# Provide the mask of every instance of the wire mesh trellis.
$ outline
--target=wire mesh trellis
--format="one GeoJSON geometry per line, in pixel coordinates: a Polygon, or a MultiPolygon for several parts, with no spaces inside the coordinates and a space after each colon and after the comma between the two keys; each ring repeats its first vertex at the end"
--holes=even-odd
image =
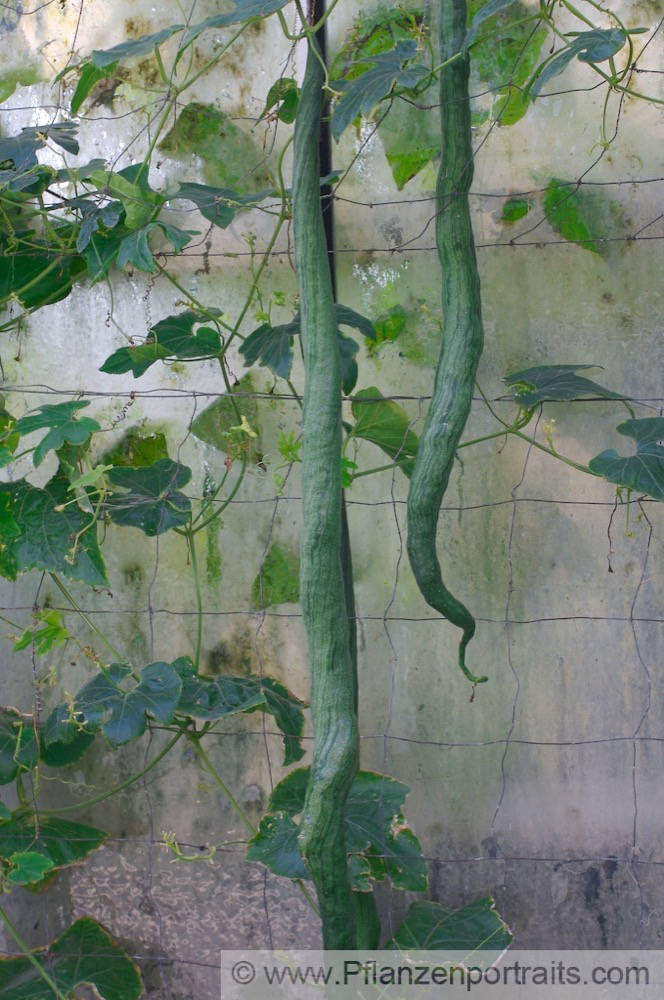
{"type": "MultiPolygon", "coordinates": [[[[567,469],[526,441],[497,439],[465,452],[442,511],[440,545],[449,573],[459,580],[479,620],[475,655],[492,679],[470,705],[468,687],[454,672],[455,630],[423,609],[403,557],[406,483],[398,470],[355,482],[347,497],[355,559],[360,649],[363,765],[411,785],[406,814],[421,838],[429,869],[429,896],[452,908],[491,892],[521,946],[657,947],[661,934],[661,876],[664,854],[657,790],[664,731],[659,692],[662,651],[660,507],[646,497],[615,499],[610,486],[567,469]]],[[[217,996],[220,948],[316,944],[309,910],[295,887],[244,860],[245,835],[221,793],[180,748],[114,798],[89,808],[81,817],[112,832],[103,849],[27,905],[15,890],[6,903],[30,944],[45,944],[83,913],[102,920],[140,965],[152,997],[217,996]],[[172,831],[182,853],[195,860],[174,862],[162,831],[172,831]]],[[[478,152],[474,207],[490,337],[480,381],[494,407],[508,409],[499,380],[525,358],[533,363],[602,362],[607,383],[626,392],[637,416],[663,413],[661,323],[653,290],[662,268],[654,253],[664,235],[658,203],[663,181],[646,146],[638,168],[593,180],[606,166],[607,150],[575,156],[567,173],[585,187],[617,188],[631,221],[622,235],[592,234],[619,256],[603,258],[551,233],[544,212],[517,237],[504,238],[491,215],[495,200],[542,194],[547,184],[494,186],[486,181],[504,139],[489,127],[478,152]]],[[[279,486],[272,477],[279,432],[297,424],[297,400],[268,381],[237,397],[255,400],[267,453],[224,512],[223,532],[207,536],[202,624],[206,671],[274,674],[304,697],[307,687],[305,639],[296,603],[252,607],[253,584],[274,542],[296,551],[300,506],[297,466],[279,486]]],[[[117,346],[104,293],[77,290],[57,321],[35,315],[16,342],[26,360],[7,365],[5,393],[10,408],[75,397],[91,400],[114,441],[133,423],[168,433],[170,453],[197,470],[190,499],[203,499],[205,474],[220,474],[226,456],[190,433],[196,414],[223,395],[208,365],[196,381],[168,370],[147,386],[94,381],[76,364],[86,340],[79,321],[87,313],[107,345],[117,346]],[[54,371],[53,354],[68,347],[67,365],[54,371]],[[51,334],[44,351],[34,341],[51,334]]],[[[120,542],[120,530],[110,527],[105,550],[112,584],[108,592],[75,591],[80,608],[140,662],[171,659],[192,643],[197,615],[182,545],[169,536],[120,542]]],[[[381,281],[416,299],[436,283],[430,198],[375,197],[361,178],[354,198],[336,190],[340,294],[374,311],[392,304],[381,281]],[[399,233],[390,228],[394,214],[404,216],[399,233]]],[[[268,718],[249,715],[207,736],[208,751],[254,826],[281,774],[281,737],[268,718]]],[[[582,462],[613,442],[622,404],[598,400],[545,405],[556,449],[582,462]]],[[[48,807],[90,796],[136,771],[137,750],[129,748],[99,755],[63,779],[46,774],[32,791],[48,807]]],[[[240,263],[261,256],[231,233],[231,249],[202,240],[175,260],[196,293],[238,299],[223,283],[223,266],[239,284],[240,263]]],[[[383,376],[385,397],[404,405],[415,429],[429,400],[429,367],[400,356],[399,342],[367,360],[367,384],[383,376]]],[[[157,283],[132,275],[116,293],[114,320],[142,334],[176,299],[157,283]]],[[[50,582],[32,574],[5,588],[2,613],[29,628],[37,606],[74,616],[50,582]]],[[[34,654],[5,669],[7,702],[32,706],[34,654]]],[[[386,933],[394,931],[410,896],[379,886],[386,933]]],[[[270,252],[274,270],[267,280],[292,288],[286,241],[270,252]]],[[[59,667],[59,684],[69,691],[87,676],[83,656],[72,654],[75,664],[59,667]]],[[[486,433],[490,418],[478,393],[468,429],[473,438],[486,433]]],[[[153,725],[140,751],[143,768],[161,749],[165,735],[153,725]]],[[[2,109],[12,126],[36,107],[17,96],[2,109]]],[[[90,5],[83,2],[72,29],[89,31],[90,5]]],[[[376,163],[377,141],[365,137],[363,156],[376,163]]],[[[619,109],[616,151],[629,110],[619,109]]],[[[91,129],[111,115],[84,115],[91,129]]],[[[94,634],[81,627],[81,642],[95,646],[94,634]]],[[[50,120],[64,108],[39,104],[50,120]]]]}

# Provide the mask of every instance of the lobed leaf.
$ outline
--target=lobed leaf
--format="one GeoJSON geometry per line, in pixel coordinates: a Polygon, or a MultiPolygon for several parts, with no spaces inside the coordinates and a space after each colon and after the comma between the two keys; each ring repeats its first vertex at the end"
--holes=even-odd
{"type": "Polygon", "coordinates": [[[351,407],[355,422],[351,432],[352,436],[369,441],[381,448],[401,469],[408,478],[412,475],[419,442],[417,436],[410,428],[411,422],[405,411],[395,402],[385,399],[376,387],[370,387],[355,393],[351,407]]]}
{"type": "Polygon", "coordinates": [[[0,858],[8,862],[13,854],[29,851],[40,855],[50,861],[52,869],[60,869],[79,862],[101,846],[109,834],[96,828],[56,817],[40,816],[37,824],[34,816],[23,815],[4,823],[0,823],[0,858]]]}
{"type": "Polygon", "coordinates": [[[76,413],[89,405],[89,401],[78,400],[55,404],[45,404],[25,416],[18,419],[13,428],[14,432],[23,435],[29,434],[40,429],[49,428],[49,432],[40,442],[34,452],[33,459],[36,468],[40,465],[48,452],[62,447],[66,442],[77,446],[88,440],[91,434],[101,429],[98,421],[87,417],[76,419],[76,413]]]}
{"type": "Polygon", "coordinates": [[[123,950],[93,918],[85,917],[76,921],[65,933],[46,948],[34,950],[28,958],[24,955],[0,959],[0,1000],[53,1000],[53,991],[31,962],[36,961],[50,977],[56,981],[61,993],[81,995],[79,987],[91,986],[102,1000],[139,1000],[143,995],[143,985],[137,968],[123,950]]]}
{"type": "Polygon", "coordinates": [[[664,440],[664,416],[628,420],[618,425],[617,429],[619,433],[631,438],[636,442],[637,453],[627,457],[619,456],[614,449],[606,450],[593,458],[589,463],[589,469],[611,482],[639,493],[645,493],[660,501],[664,501],[664,446],[658,443],[664,440]]]}
{"type": "MultiPolygon", "coordinates": [[[[154,325],[150,330],[145,342],[135,346],[120,348],[109,357],[101,367],[100,371],[112,374],[120,374],[131,371],[135,378],[142,376],[157,360],[172,358],[191,360],[196,359],[204,359],[216,356],[221,349],[221,341],[218,331],[204,326],[195,333],[193,328],[201,322],[199,314],[189,311],[167,317],[154,325]]],[[[219,310],[209,310],[214,314],[219,314],[219,310]]]]}
{"type": "Polygon", "coordinates": [[[86,513],[73,503],[60,510],[55,509],[67,502],[69,483],[66,477],[58,474],[42,489],[34,487],[24,480],[0,484],[0,507],[4,497],[8,497],[8,506],[12,521],[7,531],[7,522],[0,517],[0,575],[15,581],[17,574],[33,569],[52,571],[94,586],[107,586],[108,582],[94,524],[86,513]],[[77,550],[73,552],[73,540],[78,536],[77,550]]]}
{"type": "Polygon", "coordinates": [[[389,94],[395,85],[408,88],[414,87],[425,77],[429,75],[429,70],[421,64],[405,65],[417,54],[417,44],[413,39],[400,43],[386,52],[374,55],[363,60],[374,64],[373,68],[349,81],[336,81],[335,86],[343,86],[343,91],[333,110],[331,125],[332,134],[337,141],[347,127],[361,114],[369,114],[375,106],[389,94]]]}
{"type": "Polygon", "coordinates": [[[555,54],[550,60],[544,62],[535,72],[528,85],[527,90],[532,100],[539,96],[543,87],[553,78],[561,74],[575,57],[586,63],[600,63],[612,57],[623,47],[627,40],[627,34],[621,27],[611,29],[594,29],[569,36],[568,47],[555,54]]]}
{"type": "MultiPolygon", "coordinates": [[[[350,868],[354,890],[365,891],[370,889],[369,878],[380,881],[388,875],[396,888],[423,891],[427,884],[427,870],[418,840],[405,823],[401,810],[409,788],[403,783],[373,772],[360,771],[354,778],[345,808],[346,853],[354,860],[350,868]]],[[[303,812],[310,769],[302,768],[292,772],[275,788],[270,800],[269,810],[249,846],[247,856],[249,860],[260,861],[276,873],[291,878],[308,878],[306,868],[297,848],[298,827],[295,820],[303,812]]]]}
{"type": "Polygon", "coordinates": [[[161,534],[173,528],[187,523],[191,515],[191,501],[178,489],[191,480],[191,469],[169,459],[161,459],[150,466],[139,468],[115,468],[108,473],[108,478],[112,485],[124,491],[107,497],[104,506],[114,524],[137,527],[150,537],[161,534]]]}
{"type": "Polygon", "coordinates": [[[465,907],[455,910],[448,910],[439,904],[431,901],[422,901],[413,903],[395,936],[385,945],[386,949],[409,949],[460,952],[470,956],[479,951],[495,951],[500,953],[512,943],[512,934],[497,912],[494,900],[489,897],[477,900],[465,907]]]}
{"type": "Polygon", "coordinates": [[[521,370],[504,377],[503,381],[514,389],[513,393],[505,398],[513,400],[522,406],[534,406],[546,400],[554,401],[571,400],[593,397],[608,399],[625,399],[624,395],[611,391],[575,372],[601,367],[594,365],[545,365],[521,370]]]}

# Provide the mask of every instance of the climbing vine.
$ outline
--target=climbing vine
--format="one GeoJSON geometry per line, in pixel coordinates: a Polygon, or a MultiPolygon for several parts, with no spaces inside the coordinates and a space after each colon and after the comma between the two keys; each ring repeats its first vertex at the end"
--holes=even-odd
{"type": "MultiPolygon", "coordinates": [[[[232,11],[171,25],[68,64],[55,80],[69,95],[69,111],[57,120],[0,138],[0,330],[22,333],[34,312],[66,299],[75,287],[105,284],[112,303],[115,273],[132,269],[174,286],[179,311],[150,323],[146,337],[127,337],[100,366],[105,374],[139,378],[156,365],[216,364],[223,398],[192,423],[192,432],[226,455],[218,483],[209,478],[198,501],[187,495],[193,472],[158,439],[126,442],[125,452],[100,445],[114,422],[88,414],[89,399],[44,404],[19,416],[3,397],[0,409],[0,466],[9,471],[0,486],[0,573],[10,582],[31,569],[46,574],[72,614],[37,605],[29,627],[4,619],[15,652],[31,647],[36,657],[57,655],[55,681],[72,646],[92,674],[78,691],[49,702],[49,678],[35,677],[35,710],[0,709],[0,784],[16,786],[17,807],[0,803],[0,890],[42,889],[64,868],[82,862],[104,843],[108,833],[68,817],[131,787],[183,742],[236,814],[246,834],[247,857],[292,880],[320,919],[326,948],[379,947],[383,937],[372,892],[375,883],[388,879],[396,889],[423,892],[428,872],[419,842],[403,815],[408,787],[394,778],[360,769],[350,545],[341,492],[362,477],[390,470],[408,477],[408,555],[424,600],[462,630],[458,665],[473,685],[488,679],[470,670],[464,658],[476,621],[444,582],[436,546],[439,509],[458,452],[481,441],[517,436],[565,463],[630,491],[664,500],[664,419],[630,417],[616,429],[637,444],[632,456],[606,449],[584,466],[527,430],[545,402],[599,397],[630,406],[624,396],[578,374],[590,365],[539,365],[505,375],[506,395],[515,412],[507,422],[485,401],[497,424],[490,434],[463,440],[483,342],[480,290],[467,197],[473,177],[472,125],[483,119],[516,121],[576,59],[607,89],[598,143],[610,146],[609,109],[615,96],[658,101],[631,86],[635,35],[644,32],[588,1],[588,16],[569,3],[542,3],[535,13],[507,0],[466,6],[465,0],[441,0],[436,34],[418,7],[360,20],[328,67],[318,40],[337,2],[311,16],[297,0],[238,0],[232,11]],[[293,467],[301,463],[303,506],[299,593],[308,640],[313,748],[310,767],[296,767],[274,788],[265,817],[254,825],[206,751],[206,743],[229,719],[258,712],[270,717],[283,739],[284,767],[303,759],[306,702],[272,676],[205,674],[199,542],[205,529],[216,528],[252,472],[265,468],[250,373],[238,381],[232,373],[231,356],[285,384],[302,407],[301,426],[282,433],[273,472],[278,493],[293,467]],[[360,357],[401,336],[407,320],[399,306],[373,320],[335,301],[321,208],[321,186],[341,183],[341,171],[321,181],[318,152],[328,99],[332,138],[370,119],[389,143],[389,109],[413,106],[423,137],[413,156],[387,155],[399,188],[440,156],[436,195],[436,237],[441,269],[443,327],[430,407],[419,437],[407,412],[373,385],[358,389],[360,357]],[[160,189],[153,170],[156,155],[176,154],[184,130],[214,128],[247,152],[228,122],[183,97],[201,76],[218,66],[255,21],[275,15],[288,41],[308,51],[304,79],[283,76],[268,92],[262,118],[294,131],[292,181],[287,172],[290,136],[254,184],[232,176],[235,187],[187,180],[160,189]],[[92,621],[77,601],[70,585],[110,586],[103,536],[110,525],[157,539],[168,532],[180,537],[190,570],[197,616],[193,642],[167,662],[140,663],[92,621]],[[78,165],[80,114],[102,82],[121,81],[132,60],[153,56],[163,95],[141,160],[122,168],[101,158],[78,165]],[[272,221],[271,234],[261,254],[249,237],[249,292],[232,316],[185,286],[172,263],[201,237],[226,229],[250,211],[272,221]],[[101,737],[112,751],[159,730],[165,742],[137,771],[85,800],[43,809],[39,799],[41,772],[78,764],[101,737]],[[487,51],[497,37],[523,38],[530,44],[519,84],[493,81],[491,112],[472,106],[468,75],[492,76],[487,51]],[[262,287],[272,252],[292,221],[297,294],[289,320],[274,323],[272,314],[287,307],[283,293],[267,298],[262,287]],[[231,33],[203,66],[191,57],[196,40],[223,27],[231,33]],[[374,468],[360,467],[362,442],[381,448],[388,462],[374,468]],[[209,233],[175,224],[177,206],[197,213],[209,233]],[[559,28],[559,6],[578,21],[579,32],[559,28]],[[69,627],[75,615],[93,638],[85,645],[69,627]],[[55,470],[46,483],[31,476],[51,463],[55,470]],[[557,48],[542,57],[542,38],[551,36],[557,48]],[[421,105],[436,91],[441,110],[421,105]],[[295,29],[286,18],[286,7],[298,15],[295,29]],[[64,166],[48,165],[57,151],[64,166]]],[[[22,955],[0,962],[0,988],[8,995],[19,978],[32,984],[24,995],[66,997],[82,983],[93,983],[100,996],[114,1000],[112,977],[120,978],[123,1000],[141,996],[142,985],[135,965],[95,920],[79,920],[45,950],[32,953],[0,905],[0,918],[22,955]],[[74,971],[65,961],[72,949],[84,957],[74,971]]],[[[388,944],[415,947],[433,939],[445,950],[472,914],[476,933],[463,936],[464,946],[503,949],[512,938],[489,898],[451,916],[433,902],[416,903],[388,944]]],[[[589,206],[577,183],[552,176],[541,204],[553,228],[591,253],[604,252],[588,224],[589,206]]],[[[277,576],[290,573],[288,558],[274,546],[251,593],[255,609],[284,596],[277,576]]],[[[503,223],[510,226],[535,210],[531,200],[514,196],[503,204],[503,223]]],[[[178,861],[190,860],[171,833],[164,840],[178,861]]]]}

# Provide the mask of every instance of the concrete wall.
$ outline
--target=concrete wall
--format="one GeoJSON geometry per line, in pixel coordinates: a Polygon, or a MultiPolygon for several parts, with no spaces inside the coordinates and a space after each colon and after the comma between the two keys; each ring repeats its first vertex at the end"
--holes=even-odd
{"type": "MultiPolygon", "coordinates": [[[[407,813],[430,862],[430,897],[452,907],[492,892],[520,947],[659,947],[664,843],[659,792],[662,738],[662,509],[652,500],[614,510],[614,489],[519,440],[498,438],[464,449],[444,502],[438,546],[452,587],[477,616],[478,630],[469,651],[471,667],[491,678],[474,696],[455,664],[458,632],[428,609],[417,592],[404,552],[406,479],[389,471],[357,480],[349,494],[360,638],[362,763],[410,784],[407,813]]],[[[514,126],[478,125],[473,205],[487,340],[478,383],[491,401],[504,394],[503,374],[540,364],[598,364],[597,381],[632,396],[637,417],[662,412],[661,217],[661,109],[636,100],[611,101],[608,148],[598,146],[603,95],[577,62],[558,81],[559,96],[539,100],[514,126]],[[595,253],[569,242],[546,222],[540,192],[527,217],[509,226],[499,220],[509,194],[542,191],[552,177],[582,181],[600,197],[593,232],[616,239],[595,253]]],[[[109,844],[35,900],[15,891],[6,904],[30,944],[42,944],[82,914],[92,914],[139,957],[152,998],[215,997],[219,948],[317,943],[311,914],[295,887],[244,861],[242,846],[222,847],[212,863],[172,864],[160,836],[167,829],[190,848],[244,839],[245,832],[228,804],[186,751],[176,750],[141,783],[80,816],[111,831],[109,844]]],[[[55,398],[45,391],[89,395],[110,445],[131,427],[167,435],[170,454],[193,468],[192,496],[201,496],[206,474],[220,481],[225,454],[188,433],[190,422],[223,389],[213,363],[153,368],[137,381],[96,371],[127,334],[141,336],[183,298],[171,284],[137,273],[114,275],[113,286],[77,287],[66,301],[36,313],[1,349],[7,402],[16,414],[55,398]]],[[[336,165],[354,164],[336,203],[339,299],[374,319],[399,302],[410,312],[403,338],[360,356],[360,388],[372,385],[401,399],[417,430],[426,409],[438,339],[439,275],[433,240],[432,166],[397,192],[382,145],[408,132],[407,122],[379,132],[347,133],[334,153],[336,165]]],[[[257,405],[266,470],[255,467],[204,548],[204,661],[207,672],[270,672],[304,698],[308,688],[305,638],[297,604],[272,605],[264,615],[251,610],[251,586],[271,543],[297,552],[300,510],[297,466],[278,497],[273,479],[279,433],[298,424],[294,401],[262,398],[257,405]]],[[[104,546],[112,592],[73,589],[80,603],[137,665],[189,653],[195,633],[194,602],[184,544],[174,535],[148,540],[136,530],[110,527],[104,546]]],[[[28,2],[0,16],[8,73],[29,63],[44,82],[19,87],[2,107],[2,132],[48,121],[70,93],[50,86],[72,48],[80,55],[179,20],[177,4],[89,0],[49,4],[30,14],[28,2]]],[[[273,165],[289,128],[255,123],[270,85],[296,61],[273,18],[246,33],[210,78],[201,79],[186,99],[211,103],[232,117],[273,165]]],[[[271,220],[249,212],[168,267],[201,300],[235,317],[248,291],[247,234],[264,246],[271,220]]],[[[230,721],[206,746],[251,820],[257,823],[281,771],[281,740],[259,715],[230,721]]],[[[141,158],[149,133],[127,146],[155,109],[153,61],[142,60],[117,89],[113,103],[84,108],[81,161],[97,155],[123,166],[141,158]]],[[[535,433],[578,463],[622,442],[614,427],[628,415],[620,402],[546,404],[535,433]]],[[[114,754],[101,747],[70,774],[45,777],[38,795],[46,806],[123,779],[160,746],[160,733],[114,754]]],[[[53,585],[33,572],[2,586],[3,615],[29,625],[33,603],[63,605],[53,585]]],[[[30,657],[5,648],[1,702],[29,710],[33,702],[30,657]]],[[[186,149],[178,159],[165,155],[150,177],[154,186],[211,176],[215,167],[186,149]]],[[[265,276],[264,294],[281,291],[290,307],[295,288],[285,232],[265,276]]],[[[385,928],[393,928],[409,902],[401,893],[380,889],[385,928]]],[[[466,438],[489,434],[498,428],[478,393],[466,438]]],[[[357,10],[343,3],[331,23],[332,49],[339,48],[357,10]]],[[[60,666],[54,698],[84,682],[88,667],[60,666]]],[[[654,24],[654,4],[620,3],[627,25],[654,24]]],[[[642,73],[633,84],[662,98],[661,77],[642,73]]],[[[384,464],[381,452],[364,443],[358,461],[365,468],[384,464]]],[[[204,35],[194,57],[201,62],[225,36],[204,35]]],[[[275,384],[266,369],[255,370],[254,386],[265,393],[275,384]]],[[[654,69],[661,46],[656,38],[638,66],[654,69]]],[[[95,640],[68,614],[68,625],[93,646],[95,640]]],[[[196,5],[196,21],[217,9],[207,0],[196,5]]],[[[494,409],[508,420],[513,404],[497,401],[494,409]]],[[[231,373],[242,376],[242,360],[234,354],[231,373]]],[[[204,230],[196,214],[183,223],[204,230]]]]}

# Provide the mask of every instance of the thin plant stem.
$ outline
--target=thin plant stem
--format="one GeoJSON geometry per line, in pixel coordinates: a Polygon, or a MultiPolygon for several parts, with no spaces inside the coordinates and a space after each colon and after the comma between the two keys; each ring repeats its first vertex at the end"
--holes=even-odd
{"type": "Polygon", "coordinates": [[[49,576],[68,601],[71,606],[91,630],[104,644],[119,662],[124,663],[125,657],[104,634],[90,619],[77,603],[73,597],[54,572],[49,572],[49,576]]]}
{"type": "Polygon", "coordinates": [[[202,641],[202,618],[203,612],[202,597],[199,567],[195,538],[196,532],[190,528],[185,533],[190,556],[194,585],[197,615],[196,613],[196,637],[194,661],[196,670],[198,672],[200,661],[202,641]]]}
{"type": "Polygon", "coordinates": [[[180,730],[145,767],[111,788],[85,801],[67,806],[50,809],[39,810],[39,817],[63,814],[84,809],[95,805],[123,790],[141,778],[159,763],[185,734],[185,730],[180,730]]]}
{"type": "Polygon", "coordinates": [[[2,907],[0,907],[0,919],[5,926],[8,933],[20,950],[22,954],[34,968],[38,974],[45,982],[59,1000],[68,1000],[67,996],[61,992],[55,982],[39,962],[26,943],[21,937],[14,925],[2,907]]]}
{"type": "Polygon", "coordinates": [[[227,799],[239,818],[252,836],[256,834],[256,829],[251,822],[241,806],[234,797],[229,789],[203,749],[200,743],[200,739],[189,733],[194,750],[202,765],[212,778],[227,799]]]}

